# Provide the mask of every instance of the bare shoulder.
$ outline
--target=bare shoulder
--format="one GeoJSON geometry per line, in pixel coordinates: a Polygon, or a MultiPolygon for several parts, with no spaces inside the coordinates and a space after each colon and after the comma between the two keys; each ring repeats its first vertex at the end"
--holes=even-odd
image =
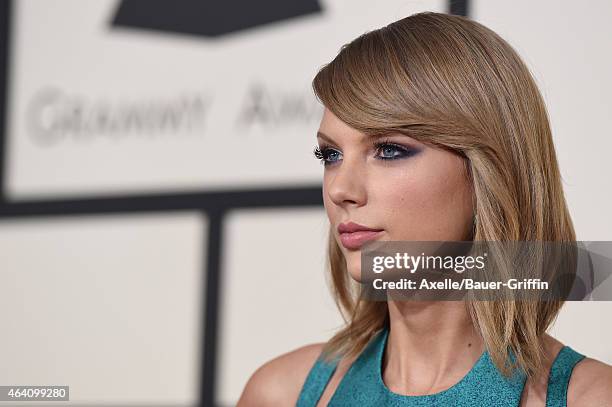
{"type": "Polygon", "coordinates": [[[576,364],[570,378],[568,389],[568,399],[567,403],[568,407],[579,406],[612,406],[612,366],[592,358],[585,358],[576,364]]]}
{"type": "MultiPolygon", "coordinates": [[[[567,407],[597,407],[612,406],[612,366],[591,358],[585,358],[576,364],[570,377],[567,394],[567,407]]],[[[543,345],[545,352],[544,370],[547,374],[526,382],[520,407],[539,407],[545,405],[548,382],[548,372],[553,362],[565,344],[546,334],[543,339],[543,345]]]]}
{"type": "MultiPolygon", "coordinates": [[[[612,366],[600,361],[587,357],[576,364],[571,374],[567,392],[567,407],[581,406],[594,406],[599,407],[608,406],[612,406],[612,366]]],[[[538,381],[530,384],[531,394],[526,399],[534,404],[529,403],[521,404],[526,406],[537,405],[543,405],[546,399],[546,395],[548,375],[538,381]]],[[[544,347],[546,355],[546,360],[545,365],[548,372],[552,363],[565,344],[561,342],[549,335],[544,335],[544,347]]]]}
{"type": "Polygon", "coordinates": [[[292,350],[266,362],[253,373],[249,379],[238,402],[237,407],[258,407],[295,405],[302,387],[310,370],[323,349],[324,343],[314,343],[292,350]]]}

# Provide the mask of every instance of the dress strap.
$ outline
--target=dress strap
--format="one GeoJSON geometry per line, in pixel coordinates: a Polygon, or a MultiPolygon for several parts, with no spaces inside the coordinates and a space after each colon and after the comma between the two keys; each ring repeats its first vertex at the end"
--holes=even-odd
{"type": "Polygon", "coordinates": [[[579,353],[568,346],[564,346],[559,352],[554,361],[550,370],[548,382],[546,402],[546,407],[566,407],[567,403],[567,393],[570,377],[576,364],[586,356],[579,353]]]}
{"type": "Polygon", "coordinates": [[[299,398],[296,404],[296,407],[315,407],[323,393],[329,381],[336,369],[339,359],[337,358],[329,362],[325,362],[321,353],[315,362],[309,373],[301,390],[299,398]]]}

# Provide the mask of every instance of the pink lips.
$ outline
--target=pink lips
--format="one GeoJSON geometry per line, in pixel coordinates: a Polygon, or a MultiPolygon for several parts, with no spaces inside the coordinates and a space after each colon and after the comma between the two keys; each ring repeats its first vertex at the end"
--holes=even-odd
{"type": "Polygon", "coordinates": [[[340,236],[340,240],[345,248],[353,250],[359,249],[365,242],[375,239],[384,230],[380,229],[373,229],[351,222],[345,223],[341,223],[337,229],[340,236]]]}

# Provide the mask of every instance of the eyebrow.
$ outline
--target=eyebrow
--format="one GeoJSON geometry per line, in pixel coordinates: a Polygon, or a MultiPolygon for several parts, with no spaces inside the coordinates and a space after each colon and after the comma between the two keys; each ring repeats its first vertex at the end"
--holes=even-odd
{"type": "MultiPolygon", "coordinates": [[[[364,142],[366,142],[371,139],[381,138],[382,137],[389,136],[389,134],[381,133],[377,133],[375,134],[371,134],[366,136],[366,138],[364,142]]],[[[331,143],[334,144],[336,143],[329,136],[324,133],[320,131],[317,131],[317,138],[320,138],[326,140],[331,143]]]]}
{"type": "Polygon", "coordinates": [[[317,138],[320,138],[326,140],[331,143],[334,143],[332,139],[324,133],[320,131],[317,131],[317,138]]]}

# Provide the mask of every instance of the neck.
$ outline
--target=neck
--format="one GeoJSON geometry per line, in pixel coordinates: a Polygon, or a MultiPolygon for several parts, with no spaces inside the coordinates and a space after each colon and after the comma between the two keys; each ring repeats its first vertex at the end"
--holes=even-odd
{"type": "Polygon", "coordinates": [[[483,341],[474,326],[464,302],[456,301],[388,301],[390,328],[383,365],[383,380],[393,392],[409,394],[429,394],[441,391],[455,384],[468,373],[484,350],[483,341]]]}

